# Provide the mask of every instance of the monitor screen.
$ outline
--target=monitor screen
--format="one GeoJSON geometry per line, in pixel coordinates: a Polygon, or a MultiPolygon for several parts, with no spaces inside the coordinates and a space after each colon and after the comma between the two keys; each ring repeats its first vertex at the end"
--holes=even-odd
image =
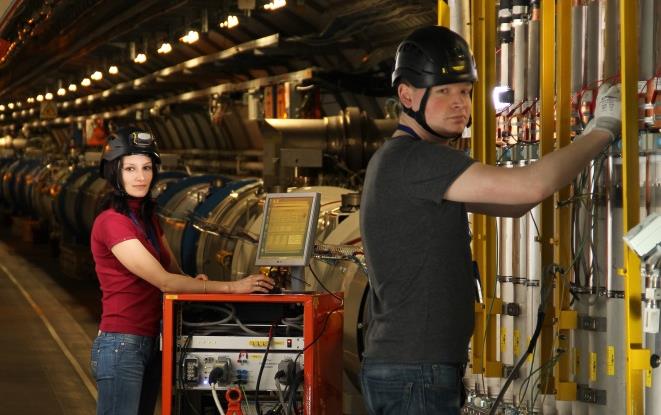
{"type": "Polygon", "coordinates": [[[320,205],[320,193],[272,193],[266,195],[263,218],[255,265],[286,266],[306,266],[309,262],[315,238],[320,205]]]}

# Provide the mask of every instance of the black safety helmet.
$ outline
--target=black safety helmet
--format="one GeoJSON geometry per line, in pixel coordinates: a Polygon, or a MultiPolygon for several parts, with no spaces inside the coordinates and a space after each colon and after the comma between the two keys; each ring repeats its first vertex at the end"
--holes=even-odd
{"type": "Polygon", "coordinates": [[[392,85],[396,87],[400,80],[405,80],[415,87],[420,88],[425,88],[438,85],[461,82],[476,82],[478,78],[477,71],[472,53],[466,41],[458,34],[443,26],[429,26],[417,30],[412,33],[398,46],[395,67],[392,74],[392,85]]]}
{"type": "Polygon", "coordinates": [[[397,50],[395,67],[392,73],[392,86],[397,87],[400,82],[405,81],[417,88],[426,88],[427,90],[421,102],[420,109],[417,111],[404,107],[404,111],[415,119],[421,126],[434,135],[440,136],[430,128],[423,117],[430,88],[434,86],[462,82],[476,83],[478,77],[474,59],[467,42],[458,34],[443,26],[430,26],[417,29],[401,42],[397,50]]]}
{"type": "MultiPolygon", "coordinates": [[[[154,136],[149,132],[133,127],[126,127],[118,130],[107,137],[107,142],[103,148],[99,171],[101,177],[106,179],[115,187],[119,190],[123,191],[118,175],[119,163],[122,157],[127,155],[142,154],[149,156],[154,164],[154,170],[156,173],[161,162],[160,157],[154,136]]],[[[153,178],[152,185],[155,181],[153,178]]]]}

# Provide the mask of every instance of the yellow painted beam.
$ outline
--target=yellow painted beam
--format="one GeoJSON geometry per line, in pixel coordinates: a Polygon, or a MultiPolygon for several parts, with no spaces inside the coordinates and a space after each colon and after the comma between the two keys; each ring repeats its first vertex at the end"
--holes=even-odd
{"type": "Polygon", "coordinates": [[[489,314],[493,315],[497,315],[502,314],[503,303],[501,298],[487,298],[485,302],[486,302],[486,309],[489,314]]]}
{"type": "MultiPolygon", "coordinates": [[[[638,16],[638,0],[620,1],[620,70],[622,82],[622,169],[623,233],[628,232],[631,228],[639,223],[639,194],[638,101],[637,94],[638,72],[638,16]]],[[[643,370],[649,369],[649,350],[642,349],[641,288],[640,262],[636,254],[629,249],[624,243],[624,247],[625,309],[626,381],[626,415],[643,415],[643,370]]]]}
{"type": "MultiPolygon", "coordinates": [[[[556,66],[555,51],[556,29],[555,22],[556,8],[555,1],[541,1],[540,6],[540,35],[541,39],[540,68],[540,83],[541,87],[540,96],[540,157],[552,152],[554,148],[555,122],[555,76],[556,66]]],[[[540,229],[542,244],[542,266],[544,271],[554,260],[554,247],[553,243],[556,239],[554,233],[554,201],[550,196],[541,203],[541,225],[540,229]]],[[[553,356],[554,330],[552,326],[545,325],[542,330],[541,339],[541,359],[542,363],[550,361],[553,356]]],[[[543,378],[547,382],[541,385],[542,393],[551,394],[555,389],[555,381],[553,376],[543,378]]],[[[550,277],[545,272],[542,276],[542,287],[552,284],[550,277]]],[[[555,315],[553,305],[550,301],[546,310],[547,315],[555,315]]]]}
{"type": "MultiPolygon", "coordinates": [[[[570,145],[571,141],[570,131],[571,117],[571,58],[572,42],[571,35],[572,29],[571,2],[567,1],[556,2],[556,75],[555,79],[556,113],[555,123],[556,143],[559,148],[570,145]]],[[[559,208],[559,201],[570,199],[572,192],[569,185],[555,193],[555,202],[554,235],[558,243],[554,245],[555,250],[554,257],[555,262],[565,269],[565,275],[556,280],[554,295],[554,303],[557,321],[562,321],[564,316],[570,315],[569,280],[572,273],[571,236],[571,207],[568,203],[559,208]]],[[[576,399],[576,386],[571,382],[573,367],[569,352],[560,356],[558,363],[554,368],[557,394],[556,399],[563,401],[576,399]]],[[[556,328],[557,332],[554,349],[567,350],[571,349],[569,327],[560,325],[556,328]]]]}
{"type": "Polygon", "coordinates": [[[565,330],[576,329],[578,320],[578,314],[576,310],[561,310],[559,315],[558,326],[560,330],[565,330]]]}
{"type": "Polygon", "coordinates": [[[630,358],[629,361],[632,369],[637,370],[646,370],[651,369],[650,361],[651,357],[651,349],[632,349],[629,354],[630,358]]]}
{"type": "Polygon", "coordinates": [[[576,400],[577,396],[577,387],[576,383],[570,382],[558,382],[557,387],[557,392],[556,399],[564,401],[572,401],[576,400]]]}
{"type": "Polygon", "coordinates": [[[438,0],[437,11],[438,9],[437,16],[437,25],[450,28],[450,9],[447,0],[438,0]]]}
{"type": "MultiPolygon", "coordinates": [[[[491,94],[495,85],[495,47],[496,31],[495,0],[476,0],[471,5],[471,37],[474,41],[472,45],[478,71],[478,80],[474,87],[472,139],[471,145],[473,156],[477,161],[487,164],[495,165],[496,160],[495,147],[495,111],[491,102],[491,94]]],[[[482,215],[473,215],[473,255],[479,266],[482,280],[483,298],[491,297],[495,291],[496,259],[495,219],[482,215]]],[[[493,368],[498,366],[496,352],[497,348],[496,317],[488,316],[486,307],[482,312],[476,313],[476,322],[471,359],[473,373],[485,373],[489,376],[498,370],[493,368]],[[486,339],[482,336],[486,333],[486,339]]]]}

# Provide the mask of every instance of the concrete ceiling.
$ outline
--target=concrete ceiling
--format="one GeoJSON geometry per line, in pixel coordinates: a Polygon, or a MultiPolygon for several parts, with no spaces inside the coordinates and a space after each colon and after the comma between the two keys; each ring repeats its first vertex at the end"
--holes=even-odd
{"type": "Polygon", "coordinates": [[[138,88],[104,104],[106,108],[117,108],[151,97],[163,98],[220,84],[245,82],[254,79],[288,73],[311,67],[319,68],[321,85],[337,94],[352,92],[375,96],[388,94],[387,82],[397,42],[416,27],[436,23],[436,0],[291,0],[282,9],[268,11],[263,8],[264,0],[257,0],[253,10],[238,10],[245,0],[214,1],[210,0],[174,1],[170,0],[71,0],[24,1],[0,1],[0,9],[5,11],[0,37],[14,45],[0,63],[0,103],[21,102],[47,92],[55,93],[59,86],[77,82],[79,90],[54,100],[71,100],[101,93],[123,83],[147,76],[198,57],[209,56],[275,34],[279,40],[270,46],[233,54],[230,58],[212,60],[189,71],[181,71],[165,80],[156,78],[154,82],[142,90],[138,88]],[[196,43],[187,46],[176,39],[189,28],[202,30],[207,22],[208,29],[196,43]],[[149,59],[143,64],[135,64],[129,58],[132,43],[138,52],[146,48],[149,59]],[[232,29],[223,29],[217,24],[229,14],[239,16],[240,25],[232,29]],[[104,73],[104,79],[81,88],[80,81],[97,69],[104,73]],[[162,41],[168,38],[174,50],[165,56],[155,52],[162,41]],[[107,75],[107,67],[113,64],[120,68],[119,75],[107,75]],[[11,15],[5,13],[13,7],[11,15]]]}

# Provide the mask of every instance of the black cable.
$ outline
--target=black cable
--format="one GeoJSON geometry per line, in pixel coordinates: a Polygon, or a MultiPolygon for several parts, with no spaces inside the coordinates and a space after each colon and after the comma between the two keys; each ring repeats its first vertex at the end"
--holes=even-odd
{"type": "Polygon", "coordinates": [[[534,349],[542,328],[545,315],[542,303],[538,308],[538,318],[534,333],[528,345],[526,352],[522,355],[507,379],[505,384],[501,389],[489,412],[489,415],[495,415],[498,406],[502,400],[506,391],[521,367],[527,358],[532,352],[534,349]]]}
{"type": "Polygon", "coordinates": [[[309,267],[314,277],[324,290],[334,297],[340,301],[340,304],[334,309],[329,312],[326,316],[323,323],[322,328],[318,335],[314,338],[312,342],[303,348],[296,356],[295,363],[297,363],[298,358],[308,349],[318,341],[324,333],[327,326],[328,321],[331,315],[337,311],[343,308],[344,300],[343,298],[336,295],[326,288],[321,282],[314,271],[310,265],[309,267]]]}
{"type": "MultiPolygon", "coordinates": [[[[313,345],[321,338],[324,333],[328,323],[330,316],[339,310],[343,308],[344,300],[343,298],[336,295],[326,288],[321,282],[314,271],[310,265],[309,267],[314,277],[324,290],[340,301],[339,305],[328,313],[325,318],[321,329],[318,335],[295,356],[294,365],[296,365],[299,359],[304,353],[307,350],[313,345]]],[[[291,394],[296,394],[296,389],[292,388],[291,394]]]]}
{"type": "Polygon", "coordinates": [[[324,290],[338,300],[343,305],[344,301],[345,300],[341,297],[330,291],[320,280],[314,271],[310,263],[308,266],[315,279],[324,290]]]}
{"type": "Polygon", "coordinates": [[[303,381],[303,370],[296,371],[296,365],[294,365],[294,370],[295,372],[292,381],[292,387],[290,390],[291,392],[289,396],[289,401],[287,405],[289,409],[289,414],[296,414],[296,402],[297,396],[296,392],[298,388],[303,381]]]}
{"type": "MultiPolygon", "coordinates": [[[[520,358],[508,377],[505,384],[501,389],[488,414],[493,415],[496,413],[497,408],[514,378],[527,358],[535,349],[538,338],[541,332],[545,316],[545,310],[549,295],[552,293],[552,287],[551,289],[547,289],[546,293],[542,292],[538,308],[537,321],[534,333],[529,342],[526,351],[520,358]]],[[[558,271],[557,266],[553,264],[547,267],[547,273],[552,276],[558,271]]],[[[546,284],[552,286],[552,283],[546,284]]]]}
{"type": "Polygon", "coordinates": [[[256,411],[258,415],[262,415],[259,399],[259,388],[261,381],[261,379],[270,349],[273,337],[275,333],[275,329],[278,323],[272,323],[269,332],[267,346],[261,363],[255,388],[255,405],[256,411]]]}
{"type": "Polygon", "coordinates": [[[324,333],[325,330],[329,319],[332,314],[341,309],[342,309],[343,305],[342,304],[337,307],[329,312],[328,313],[325,318],[323,323],[322,328],[318,335],[314,338],[312,342],[303,348],[297,355],[294,361],[296,363],[302,354],[318,341],[324,333]]]}

